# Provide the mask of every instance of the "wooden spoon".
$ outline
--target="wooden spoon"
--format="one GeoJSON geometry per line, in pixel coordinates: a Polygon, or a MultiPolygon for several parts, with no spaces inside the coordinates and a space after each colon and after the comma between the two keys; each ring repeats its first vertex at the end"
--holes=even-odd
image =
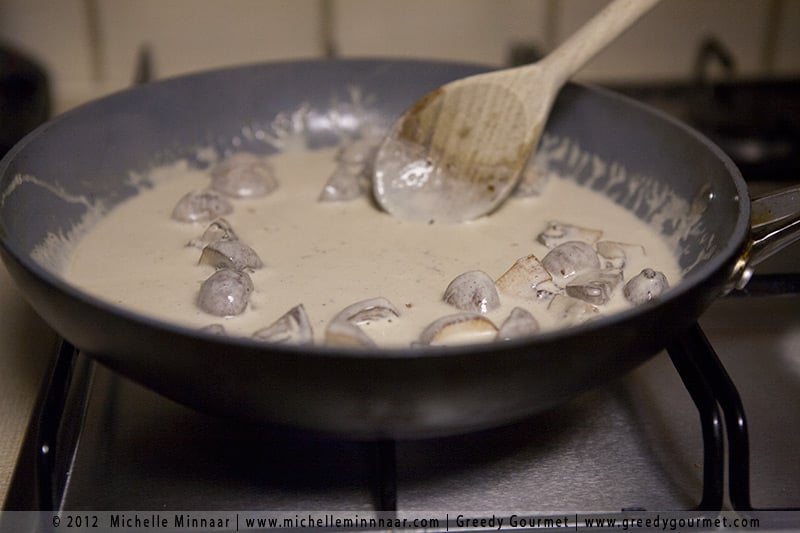
{"type": "Polygon", "coordinates": [[[651,9],[660,0],[615,0],[596,15],[548,56],[535,64],[467,77],[444,85],[415,102],[393,125],[377,154],[373,181],[375,198],[387,212],[400,219],[430,222],[460,222],[475,219],[496,209],[513,190],[542,132],[554,99],[563,84],[590,59],[651,9]]]}

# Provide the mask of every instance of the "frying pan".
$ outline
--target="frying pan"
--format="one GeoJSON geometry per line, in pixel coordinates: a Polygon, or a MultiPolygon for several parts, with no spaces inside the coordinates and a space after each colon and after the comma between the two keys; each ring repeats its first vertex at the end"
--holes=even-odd
{"type": "MultiPolygon", "coordinates": [[[[470,431],[510,422],[555,406],[592,387],[622,375],[658,352],[691,325],[715,299],[746,278],[750,266],[779,240],[771,236],[762,241],[751,230],[751,205],[743,179],[731,161],[706,139],[680,123],[610,92],[572,84],[565,87],[555,104],[540,152],[542,166],[606,195],[660,230],[678,253],[685,278],[657,301],[576,327],[509,342],[465,347],[376,350],[268,345],[244,338],[224,338],[143,316],[102,301],[64,282],[55,265],[33,253],[42,243],[68,235],[94,205],[113,206],[136,193],[128,176],[182,158],[201,166],[200,148],[220,153],[234,148],[269,154],[286,126],[301,132],[310,147],[330,146],[344,134],[384,126],[417,98],[447,81],[486,69],[472,65],[418,61],[338,60],[290,62],[239,67],[175,78],[130,89],[67,112],[39,128],[16,145],[0,163],[0,238],[3,260],[29,303],[65,339],[103,364],[168,397],[207,412],[367,439],[436,436],[470,431]]],[[[795,219],[778,221],[779,229],[791,228],[795,219]]]]}

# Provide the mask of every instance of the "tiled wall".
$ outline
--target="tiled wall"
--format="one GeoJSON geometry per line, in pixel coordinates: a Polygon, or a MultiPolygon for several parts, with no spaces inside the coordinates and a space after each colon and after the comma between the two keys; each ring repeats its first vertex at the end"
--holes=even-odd
{"type": "MultiPolygon", "coordinates": [[[[607,0],[0,0],[0,39],[34,56],[49,69],[59,110],[126,85],[132,80],[138,48],[148,44],[153,53],[155,74],[161,77],[220,66],[271,60],[316,57],[332,51],[341,56],[405,56],[469,61],[498,65],[506,64],[513,44],[535,44],[542,52],[550,49],[605,4],[607,0]]],[[[737,71],[741,76],[798,75],[800,66],[800,0],[666,0],[623,37],[586,66],[579,78],[596,81],[688,77],[699,42],[708,35],[714,35],[731,50],[737,61],[737,71]]]]}

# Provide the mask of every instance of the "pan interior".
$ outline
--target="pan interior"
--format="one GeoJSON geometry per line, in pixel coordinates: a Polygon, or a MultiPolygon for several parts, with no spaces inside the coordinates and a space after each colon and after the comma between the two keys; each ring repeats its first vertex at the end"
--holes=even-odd
{"type": "MultiPolygon", "coordinates": [[[[203,168],[229,150],[244,150],[267,154],[301,145],[310,149],[335,145],[343,138],[381,132],[409,101],[448,80],[479,71],[479,67],[421,62],[385,62],[357,61],[266,65],[212,72],[170,80],[120,93],[65,114],[29,136],[3,160],[0,205],[2,243],[20,262],[62,290],[78,292],[64,283],[59,273],[75,242],[114,206],[150,186],[149,170],[183,158],[192,166],[203,168]]],[[[559,96],[536,156],[538,166],[604,194],[658,230],[674,249],[688,284],[698,282],[730,260],[746,232],[746,201],[741,180],[726,158],[705,140],[676,123],[612,94],[571,84],[559,96]]]]}

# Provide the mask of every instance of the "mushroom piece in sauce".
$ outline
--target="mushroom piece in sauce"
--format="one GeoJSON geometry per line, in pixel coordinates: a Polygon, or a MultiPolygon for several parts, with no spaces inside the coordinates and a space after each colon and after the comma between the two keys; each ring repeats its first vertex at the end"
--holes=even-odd
{"type": "Polygon", "coordinates": [[[338,162],[348,166],[360,173],[372,165],[382,138],[374,139],[361,139],[355,140],[343,146],[338,152],[336,158],[338,162]]]}
{"type": "Polygon", "coordinates": [[[204,232],[201,237],[193,239],[187,245],[201,249],[210,244],[216,241],[236,241],[238,238],[231,225],[225,218],[218,218],[210,223],[204,232]]]}
{"type": "Polygon", "coordinates": [[[485,313],[500,306],[499,296],[493,280],[483,271],[469,271],[458,276],[450,282],[444,293],[444,301],[463,311],[485,313]]]}
{"type": "Polygon", "coordinates": [[[301,345],[313,343],[313,330],[303,305],[299,304],[291,309],[270,325],[255,332],[252,336],[255,339],[267,342],[282,344],[301,345]]]}
{"type": "Polygon", "coordinates": [[[548,311],[554,314],[557,321],[563,326],[570,326],[582,323],[593,319],[599,317],[599,309],[596,307],[582,300],[563,295],[555,295],[550,301],[548,305],[548,311]]]}
{"type": "Polygon", "coordinates": [[[372,321],[388,319],[400,316],[400,312],[388,299],[381,297],[376,297],[351,304],[335,315],[326,328],[325,340],[326,344],[338,346],[375,346],[374,341],[357,325],[372,321]]]}
{"type": "Polygon", "coordinates": [[[325,332],[325,344],[332,346],[338,346],[343,347],[352,346],[373,347],[377,345],[360,327],[350,322],[342,320],[334,321],[329,322],[325,332]]]}
{"type": "Polygon", "coordinates": [[[498,330],[494,323],[480,313],[470,312],[464,312],[441,317],[430,324],[422,331],[417,345],[442,345],[463,343],[467,342],[491,340],[495,338],[498,330]]]}
{"type": "Polygon", "coordinates": [[[337,167],[327,181],[319,197],[319,201],[324,202],[347,201],[353,200],[362,196],[368,192],[371,185],[370,178],[376,153],[382,137],[377,140],[373,139],[358,139],[347,144],[341,148],[336,157],[337,167]]]}
{"type": "Polygon", "coordinates": [[[214,323],[200,328],[200,331],[222,336],[226,335],[226,331],[223,325],[218,323],[214,323]]]}
{"type": "Polygon", "coordinates": [[[263,267],[263,262],[254,250],[245,244],[238,241],[218,240],[204,247],[199,260],[199,264],[205,264],[213,267],[217,269],[222,268],[229,268],[237,270],[253,270],[263,267]]]}
{"type": "Polygon", "coordinates": [[[324,202],[349,201],[358,198],[363,195],[364,187],[363,180],[360,174],[355,174],[345,167],[340,165],[335,170],[326,183],[319,197],[319,201],[324,202]]]}
{"type": "Polygon", "coordinates": [[[551,275],[557,284],[563,284],[569,279],[580,273],[600,269],[600,262],[597,255],[592,246],[582,241],[569,241],[558,245],[554,248],[542,259],[542,263],[545,268],[551,275]]]}
{"type": "Polygon", "coordinates": [[[603,269],[615,269],[619,270],[624,269],[629,259],[636,257],[644,257],[646,254],[643,246],[636,244],[632,244],[609,241],[600,241],[595,244],[597,252],[601,259],[603,269]]]}
{"type": "Polygon", "coordinates": [[[549,248],[554,248],[559,245],[571,241],[579,241],[592,244],[599,240],[603,234],[602,230],[597,230],[573,225],[556,221],[550,221],[545,229],[537,236],[537,240],[542,244],[549,248]]]}
{"type": "Polygon", "coordinates": [[[620,271],[608,270],[598,270],[583,273],[576,276],[570,280],[565,289],[567,295],[580,299],[595,305],[601,305],[607,303],[611,297],[611,294],[622,281],[622,274],[620,271]]]}
{"type": "Polygon", "coordinates": [[[626,283],[623,290],[626,299],[635,304],[639,304],[647,302],[661,295],[669,286],[666,276],[661,272],[656,271],[650,268],[646,268],[626,283]]]}
{"type": "Polygon", "coordinates": [[[210,190],[200,190],[196,191],[192,191],[183,196],[175,206],[171,215],[173,219],[183,222],[198,222],[209,221],[233,212],[233,206],[226,198],[216,191],[210,190]]]}
{"type": "Polygon", "coordinates": [[[552,278],[536,256],[532,254],[519,259],[501,276],[495,282],[497,288],[500,292],[528,299],[536,299],[536,288],[545,282],[550,281],[552,278]]]}
{"type": "Polygon", "coordinates": [[[509,340],[531,335],[539,332],[540,328],[538,323],[532,314],[528,311],[519,307],[515,307],[500,327],[497,334],[497,340],[509,340]]]}
{"type": "Polygon", "coordinates": [[[346,307],[335,316],[333,320],[342,320],[357,324],[377,320],[400,316],[400,312],[388,299],[381,297],[376,297],[357,302],[346,307]]]}
{"type": "Polygon", "coordinates": [[[548,302],[553,299],[554,296],[563,292],[563,290],[559,287],[551,280],[539,284],[536,288],[535,293],[535,297],[536,301],[543,302],[548,302]]]}
{"type": "Polygon", "coordinates": [[[265,196],[277,189],[278,185],[271,165],[263,158],[251,153],[239,152],[226,157],[211,170],[211,188],[233,198],[249,198],[265,196]]]}
{"type": "Polygon", "coordinates": [[[250,294],[254,287],[252,281],[247,273],[229,268],[223,268],[218,270],[202,283],[197,300],[198,306],[207,313],[218,316],[232,316],[241,314],[247,307],[250,294]]]}

